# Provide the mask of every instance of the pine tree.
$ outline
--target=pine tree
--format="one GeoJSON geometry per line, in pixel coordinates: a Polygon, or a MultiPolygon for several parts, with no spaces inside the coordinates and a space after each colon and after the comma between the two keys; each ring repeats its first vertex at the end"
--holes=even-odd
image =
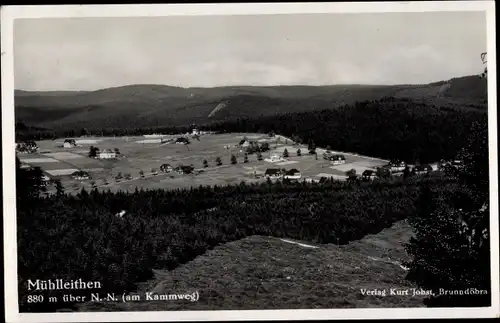
{"type": "Polygon", "coordinates": [[[59,180],[55,180],[54,182],[56,190],[56,196],[61,197],[62,195],[63,197],[65,193],[64,188],[60,180],[58,179],[59,180]]]}
{"type": "Polygon", "coordinates": [[[299,149],[301,148],[297,149],[297,156],[299,156],[300,158],[301,154],[301,149],[299,149]]]}
{"type": "Polygon", "coordinates": [[[289,156],[288,150],[285,148],[283,152],[283,156],[284,158],[288,158],[289,156]]]}
{"type": "Polygon", "coordinates": [[[208,162],[205,158],[205,160],[203,160],[203,167],[206,168],[208,167],[208,162]]]}
{"type": "Polygon", "coordinates": [[[222,161],[220,157],[217,157],[216,160],[216,164],[217,166],[221,166],[222,165],[222,161]]]}
{"type": "Polygon", "coordinates": [[[237,159],[235,155],[231,155],[231,164],[236,164],[237,163],[237,159]]]}
{"type": "Polygon", "coordinates": [[[248,160],[248,156],[249,155],[245,154],[244,159],[244,163],[248,163],[249,161],[248,160]]]}

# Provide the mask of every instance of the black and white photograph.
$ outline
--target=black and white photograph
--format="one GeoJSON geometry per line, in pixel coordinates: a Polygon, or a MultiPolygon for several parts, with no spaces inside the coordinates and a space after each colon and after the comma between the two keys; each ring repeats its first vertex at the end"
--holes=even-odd
{"type": "Polygon", "coordinates": [[[495,9],[493,1],[448,1],[442,2],[315,3],[34,6],[4,6],[1,11],[2,65],[3,214],[5,243],[5,305],[8,322],[170,321],[343,319],[348,318],[494,317],[499,315],[498,179],[497,160],[495,9]]]}

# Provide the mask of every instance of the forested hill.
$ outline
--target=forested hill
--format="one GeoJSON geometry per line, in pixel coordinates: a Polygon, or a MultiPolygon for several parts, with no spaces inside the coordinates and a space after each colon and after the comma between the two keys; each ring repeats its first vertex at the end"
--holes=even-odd
{"type": "Polygon", "coordinates": [[[174,126],[185,125],[194,123],[201,124],[252,116],[273,116],[285,113],[303,112],[326,109],[334,109],[340,106],[366,100],[378,100],[384,97],[406,98],[432,105],[468,107],[478,109],[486,109],[486,81],[476,76],[469,76],[423,85],[394,85],[388,86],[366,85],[302,86],[277,86],[267,87],[235,86],[212,88],[184,88],[160,85],[134,85],[83,92],[41,92],[15,91],[16,120],[26,125],[50,129],[113,128],[150,127],[170,125],[174,126]]]}
{"type": "MultiPolygon", "coordinates": [[[[253,132],[264,133],[275,132],[305,143],[312,141],[319,147],[330,147],[337,151],[354,152],[364,155],[388,159],[402,159],[408,162],[433,162],[443,159],[453,159],[470,133],[471,125],[475,122],[487,124],[487,110],[466,109],[462,106],[453,107],[447,106],[436,106],[413,100],[389,97],[373,101],[364,101],[329,109],[323,104],[323,110],[289,113],[285,110],[278,116],[261,116],[245,117],[220,121],[214,120],[206,124],[197,123],[201,129],[219,132],[253,132]]],[[[113,136],[139,135],[157,132],[166,133],[183,133],[190,130],[190,122],[183,126],[137,127],[96,128],[84,129],[77,127],[70,130],[50,131],[30,128],[18,123],[16,131],[17,140],[52,138],[57,137],[73,137],[89,132],[94,135],[113,136]]],[[[246,103],[248,108],[259,99],[249,97],[247,101],[241,101],[242,106],[246,103]]],[[[220,114],[225,114],[223,109],[220,114]]]]}
{"type": "Polygon", "coordinates": [[[275,117],[243,118],[232,121],[226,121],[210,126],[211,130],[226,132],[275,132],[305,143],[313,142],[320,147],[330,147],[334,150],[349,152],[355,152],[363,155],[389,159],[401,159],[411,163],[420,162],[424,163],[454,158],[466,140],[471,134],[471,127],[474,123],[487,124],[487,115],[484,111],[455,109],[432,106],[406,99],[384,98],[377,101],[366,101],[340,107],[338,109],[286,114],[275,117]]]}

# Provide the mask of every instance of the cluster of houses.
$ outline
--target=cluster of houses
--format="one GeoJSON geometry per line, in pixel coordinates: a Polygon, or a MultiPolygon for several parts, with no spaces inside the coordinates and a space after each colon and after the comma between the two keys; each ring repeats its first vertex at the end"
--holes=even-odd
{"type": "Polygon", "coordinates": [[[257,141],[253,140],[248,140],[245,138],[238,143],[238,145],[240,148],[240,152],[243,152],[248,154],[252,154],[256,152],[264,152],[270,150],[269,143],[265,139],[257,141]]]}
{"type": "Polygon", "coordinates": [[[16,152],[21,153],[36,153],[39,149],[38,145],[33,141],[27,141],[20,143],[16,143],[16,152]]]}
{"type": "Polygon", "coordinates": [[[177,172],[179,174],[190,174],[194,172],[194,166],[192,165],[180,165],[174,168],[174,167],[169,164],[163,164],[160,166],[160,170],[165,173],[177,172]]]}
{"type": "MultiPolygon", "coordinates": [[[[429,174],[434,171],[438,170],[438,166],[429,164],[413,165],[409,165],[402,161],[396,160],[392,161],[386,165],[379,167],[375,170],[365,170],[361,175],[362,180],[372,180],[379,177],[403,176],[406,171],[409,176],[418,175],[424,175],[429,174]]],[[[460,164],[460,161],[454,161],[453,164],[460,164]]]]}

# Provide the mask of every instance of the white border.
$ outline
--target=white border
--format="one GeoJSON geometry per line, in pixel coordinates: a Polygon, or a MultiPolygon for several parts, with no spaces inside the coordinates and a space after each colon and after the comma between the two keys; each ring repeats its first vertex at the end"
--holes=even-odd
{"type": "Polygon", "coordinates": [[[496,55],[495,32],[495,8],[494,1],[444,1],[418,2],[409,2],[321,3],[213,4],[187,4],[165,5],[152,4],[138,5],[9,6],[1,6],[1,38],[2,58],[1,62],[2,92],[3,189],[4,239],[5,277],[6,322],[68,322],[162,321],[291,320],[374,319],[388,318],[392,319],[405,318],[483,318],[499,316],[499,255],[498,183],[496,111],[496,55]],[[178,15],[223,15],[341,13],[410,12],[423,12],[426,11],[487,11],[488,93],[489,106],[490,174],[491,203],[490,207],[491,231],[492,306],[488,308],[410,308],[301,310],[201,311],[157,312],[105,312],[30,314],[26,313],[20,314],[18,310],[17,291],[17,257],[14,166],[15,162],[13,84],[13,19],[18,18],[95,17],[167,16],[178,15]]]}

